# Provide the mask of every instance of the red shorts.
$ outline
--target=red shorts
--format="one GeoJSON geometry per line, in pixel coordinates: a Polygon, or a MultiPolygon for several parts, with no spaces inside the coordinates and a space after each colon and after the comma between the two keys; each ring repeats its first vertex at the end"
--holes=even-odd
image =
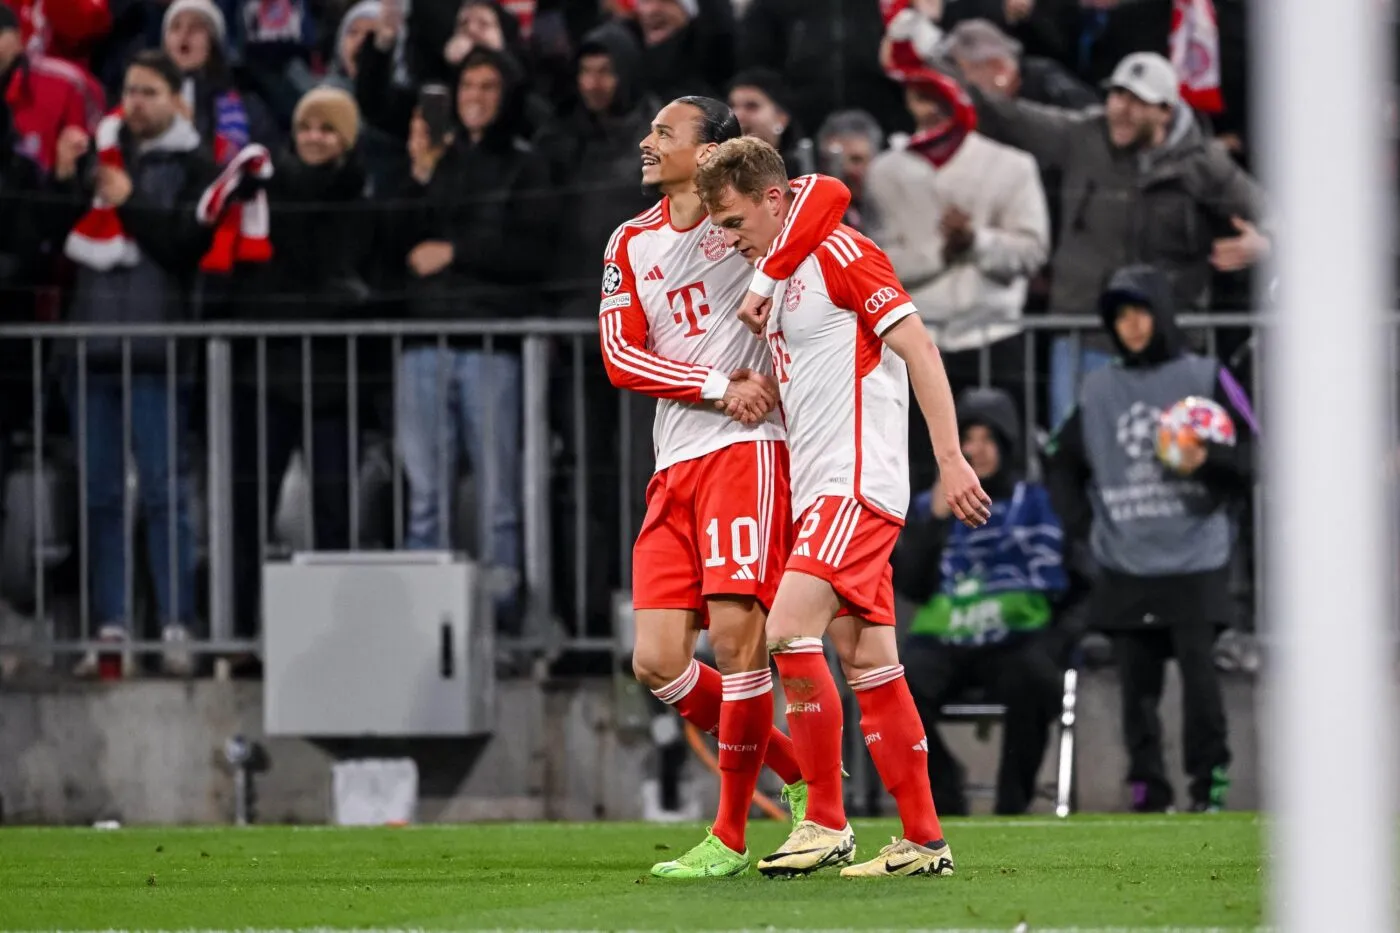
{"type": "Polygon", "coordinates": [[[728,595],[755,596],[766,607],[771,606],[790,543],[791,509],[787,447],[777,440],[736,443],[702,457],[677,463],[656,473],[647,487],[647,512],[633,551],[633,608],[638,609],[687,609],[705,612],[705,597],[728,595]]]}
{"type": "Polygon", "coordinates": [[[899,523],[851,498],[821,496],[803,513],[796,525],[794,547],[784,569],[809,574],[829,582],[845,605],[839,615],[851,615],[876,624],[895,625],[895,611],[890,558],[902,528],[899,523]]]}

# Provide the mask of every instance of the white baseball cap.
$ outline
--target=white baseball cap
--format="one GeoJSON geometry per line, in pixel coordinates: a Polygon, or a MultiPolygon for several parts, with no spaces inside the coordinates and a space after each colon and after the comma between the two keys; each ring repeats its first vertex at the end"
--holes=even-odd
{"type": "Polygon", "coordinates": [[[1112,75],[1104,84],[1104,88],[1125,90],[1146,103],[1173,107],[1179,102],[1179,80],[1175,69],[1167,59],[1160,54],[1149,52],[1137,52],[1124,57],[1116,67],[1112,75]]]}

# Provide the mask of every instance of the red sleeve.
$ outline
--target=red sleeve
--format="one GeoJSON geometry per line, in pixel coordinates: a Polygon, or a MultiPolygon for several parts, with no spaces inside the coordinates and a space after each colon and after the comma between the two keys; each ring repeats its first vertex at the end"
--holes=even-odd
{"type": "Polygon", "coordinates": [[[789,184],[794,196],[793,204],[777,237],[765,256],[756,263],[753,290],[767,297],[772,295],[776,282],[789,278],[797,268],[840,224],[851,201],[851,193],[845,184],[834,177],[812,174],[793,179],[789,184]]]}
{"type": "Polygon", "coordinates": [[[830,297],[835,305],[855,313],[859,325],[880,337],[903,318],[918,313],[911,298],[902,286],[887,255],[870,240],[847,228],[840,228],[823,242],[819,258],[830,297]]]}
{"type": "Polygon", "coordinates": [[[729,381],[727,375],[705,366],[668,360],[646,347],[649,329],[648,320],[635,287],[635,280],[628,251],[628,235],[621,229],[614,237],[616,244],[605,257],[600,310],[599,331],[605,366],[613,385],[654,397],[692,402],[721,397],[729,381]]]}

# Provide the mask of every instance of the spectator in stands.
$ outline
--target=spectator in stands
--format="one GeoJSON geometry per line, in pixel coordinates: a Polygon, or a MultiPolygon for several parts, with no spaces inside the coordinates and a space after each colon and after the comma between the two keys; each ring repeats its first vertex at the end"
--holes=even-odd
{"type": "Polygon", "coordinates": [[[595,318],[598,312],[596,273],[598,258],[616,226],[650,206],[655,198],[641,188],[638,143],[646,136],[658,102],[643,94],[639,75],[640,51],[630,31],[609,23],[586,37],[578,53],[576,99],[540,136],[536,144],[550,166],[551,181],[557,193],[558,228],[551,274],[563,288],[557,294],[563,316],[595,318]]]}
{"type": "MultiPolygon", "coordinates": [[[[1030,152],[1043,166],[1063,172],[1062,217],[1052,267],[1051,309],[1058,313],[1082,313],[1096,305],[1098,294],[1114,269],[1133,262],[1154,263],[1171,279],[1175,306],[1191,309],[1208,307],[1211,270],[1234,271],[1249,267],[1268,253],[1270,243],[1258,226],[1265,211],[1263,193],[1255,181],[1235,164],[1221,145],[1204,137],[1190,110],[1179,102],[1178,77],[1169,62],[1157,54],[1143,53],[1124,58],[1112,77],[1106,107],[1075,111],[1043,106],[972,87],[982,132],[993,139],[1030,152]]],[[[1107,362],[1106,344],[1100,341],[1075,360],[1069,340],[1061,338],[1052,349],[1050,400],[1052,420],[1064,417],[1072,404],[1076,375],[1107,362]]]]}
{"type": "MultiPolygon", "coordinates": [[[[517,131],[529,136],[554,115],[550,105],[528,91],[526,64],[511,49],[519,46],[514,20],[494,2],[469,0],[460,7],[462,29],[451,26],[432,34],[452,36],[433,55],[430,62],[419,59],[401,79],[396,59],[406,39],[400,0],[381,0],[381,16],[374,28],[374,41],[361,43],[357,64],[356,97],[363,115],[370,124],[398,138],[407,139],[410,121],[417,103],[417,82],[435,83],[440,76],[450,85],[458,84],[462,65],[471,51],[479,50],[497,53],[510,61],[512,70],[521,74],[521,100],[517,131]],[[492,16],[498,17],[499,28],[492,28],[484,22],[492,16]],[[456,59],[456,64],[449,63],[448,56],[456,59]]],[[[425,28],[421,23],[408,28],[407,41],[411,51],[420,41],[413,30],[425,28]]],[[[427,16],[432,4],[416,4],[413,10],[427,16]]]]}
{"type": "Polygon", "coordinates": [[[853,195],[844,222],[877,240],[882,236],[879,219],[869,196],[866,181],[871,163],[884,147],[884,134],[876,120],[867,112],[860,110],[846,110],[831,114],[818,130],[817,141],[819,171],[842,179],[853,195]]]}
{"type": "Polygon", "coordinates": [[[1161,727],[1158,715],[1165,659],[1175,656],[1182,680],[1184,754],[1192,810],[1214,810],[1223,806],[1230,757],[1224,708],[1211,650],[1216,634],[1230,622],[1229,572],[1236,534],[1234,508],[1251,487],[1254,419],[1246,393],[1220,363],[1188,352],[1174,318],[1175,298],[1169,276],[1154,267],[1138,265],[1114,273],[1098,304],[1104,326],[1116,346],[1122,364],[1096,370],[1084,380],[1078,406],[1053,437],[1048,482],[1073,566],[1098,566],[1090,599],[1093,623],[1113,635],[1122,688],[1123,731],[1129,757],[1129,781],[1136,811],[1161,811],[1172,805],[1174,795],[1163,764],[1161,727]],[[1189,395],[1215,399],[1233,418],[1235,443],[1207,443],[1187,449],[1186,460],[1174,471],[1155,456],[1154,440],[1160,413],[1189,395]]]}
{"type": "Polygon", "coordinates": [[[210,0],[175,0],[166,9],[162,22],[162,47],[180,70],[182,78],[178,102],[206,145],[211,147],[217,165],[225,164],[250,141],[250,119],[244,100],[234,87],[228,65],[226,45],[227,30],[223,12],[210,0]]]}
{"type": "MultiPolygon", "coordinates": [[[[430,320],[519,318],[531,315],[534,287],[545,273],[549,225],[559,218],[548,194],[548,166],[543,156],[520,137],[523,75],[509,55],[478,47],[465,58],[456,92],[457,136],[439,150],[420,116],[413,120],[409,145],[417,168],[417,194],[424,210],[408,240],[415,244],[406,256],[410,272],[408,314],[430,320]]],[[[460,339],[441,352],[434,346],[412,346],[402,355],[397,419],[398,441],[409,482],[410,511],[407,541],[409,548],[437,548],[451,543],[446,516],[439,507],[453,485],[461,448],[464,444],[478,481],[481,522],[478,531],[478,557],[492,573],[491,586],[507,619],[518,591],[521,556],[520,467],[521,362],[510,341],[495,340],[488,352],[480,339],[460,339]]]]}
{"type": "Polygon", "coordinates": [[[316,41],[314,13],[308,0],[236,0],[233,13],[237,18],[238,49],[243,73],[259,98],[266,103],[277,126],[284,129],[291,124],[294,109],[302,92],[316,83],[310,68],[311,60],[316,41]]]}
{"type": "Polygon", "coordinates": [[[18,22],[12,9],[0,1],[0,87],[10,112],[15,146],[18,151],[37,163],[47,172],[53,167],[58,137],[65,127],[77,127],[91,133],[105,108],[105,101],[90,89],[89,78],[76,66],[57,59],[31,57],[24,50],[18,22]]]}
{"type": "Polygon", "coordinates": [[[45,205],[39,200],[44,183],[39,165],[17,150],[10,109],[0,96],[0,216],[6,219],[0,226],[0,320],[16,323],[32,321],[33,301],[32,289],[38,278],[38,268],[44,237],[42,231],[47,221],[45,205]]]}
{"type": "Polygon", "coordinates": [[[622,21],[638,35],[642,49],[642,80],[645,91],[660,101],[690,94],[718,95],[727,84],[734,67],[735,24],[731,0],[635,0],[635,19],[622,21]]]}
{"type": "MultiPolygon", "coordinates": [[[[640,49],[631,31],[618,24],[606,24],[585,37],[578,52],[575,99],[539,138],[538,147],[550,163],[558,224],[550,274],[548,310],[563,317],[596,321],[598,312],[597,264],[616,226],[654,205],[656,196],[641,187],[639,142],[649,134],[650,121],[661,104],[643,93],[640,77],[640,49]]],[[[612,590],[620,576],[619,551],[612,544],[621,538],[619,434],[639,426],[622,420],[617,393],[607,375],[597,340],[584,340],[582,356],[575,357],[564,343],[552,372],[562,459],[586,469],[590,482],[582,508],[586,511],[589,548],[601,561],[614,563],[605,574],[594,565],[584,584],[587,606],[575,606],[574,560],[557,560],[556,608],[580,620],[610,618],[612,590]],[[586,414],[587,437],[580,450],[574,412],[580,389],[586,414]]],[[[636,444],[632,450],[650,456],[650,444],[636,444]]],[[[644,405],[634,405],[638,418],[651,418],[644,405]]],[[[575,540],[570,531],[559,530],[555,539],[575,540]]]]}
{"type": "MultiPolygon", "coordinates": [[[[77,145],[59,147],[54,178],[74,197],[70,215],[76,222],[64,250],[78,267],[67,319],[80,324],[150,324],[185,321],[192,317],[192,287],[199,262],[212,241],[210,229],[196,222],[194,207],[214,171],[200,147],[200,136],[179,106],[182,72],[164,52],[140,52],[127,69],[120,116],[109,116],[99,125],[97,163],[94,172],[80,171],[77,145]],[[115,233],[97,215],[112,211],[120,229],[115,233]]],[[[181,358],[160,338],[124,342],[108,338],[86,342],[86,375],[79,373],[71,343],[62,345],[72,364],[67,394],[72,422],[84,435],[91,606],[100,639],[118,643],[128,638],[135,608],[126,601],[129,574],[125,522],[127,436],[139,478],[140,500],[156,611],[170,649],[164,660],[170,673],[189,673],[191,659],[181,649],[194,619],[195,576],[186,470],[188,453],[183,435],[188,413],[188,372],[168,372],[172,357],[179,368],[181,358]],[[124,386],[124,371],[129,363],[132,380],[124,386]]]]}
{"type": "MultiPolygon", "coordinates": [[[[384,13],[380,0],[361,0],[345,12],[338,27],[334,60],[324,83],[355,95],[359,53],[367,41],[372,43],[375,26],[384,13]]],[[[357,148],[366,171],[371,193],[387,191],[409,173],[403,141],[374,125],[362,120],[357,148]]]]}
{"type": "Polygon", "coordinates": [[[813,143],[803,132],[788,109],[790,93],[779,74],[767,68],[751,68],[741,72],[731,81],[728,102],[745,134],[758,137],[780,151],[791,177],[809,174],[817,170],[813,143]]]}
{"type": "Polygon", "coordinates": [[[91,71],[91,56],[95,48],[111,30],[113,18],[107,0],[0,0],[8,4],[17,14],[25,49],[33,56],[59,59],[73,64],[86,73],[91,71]]]}
{"type": "Polygon", "coordinates": [[[1060,708],[1063,644],[1052,626],[1053,604],[1069,585],[1062,561],[1062,532],[1045,487],[1022,479],[1022,427],[1011,397],[997,389],[972,389],[960,395],[957,407],[964,453],[993,501],[991,520],[974,532],[951,518],[939,484],[916,497],[893,558],[896,587],[900,594],[919,605],[901,654],[923,721],[928,725],[929,775],[940,812],[959,816],[969,813],[961,768],[935,729],[941,707],[972,689],[983,689],[988,701],[1006,704],[995,806],[997,814],[1024,814],[1034,797],[1035,784],[1053,720],[1060,708]]]}
{"type": "Polygon", "coordinates": [[[739,31],[738,60],[739,68],[766,67],[779,71],[793,93],[791,112],[803,126],[817,127],[836,109],[859,107],[874,115],[886,132],[908,129],[910,124],[898,87],[885,76],[877,57],[884,26],[880,3],[843,0],[752,0],[742,14],[739,31]]]}
{"type": "MultiPolygon", "coordinates": [[[[908,105],[918,130],[906,146],[889,150],[873,160],[867,181],[868,194],[881,220],[880,241],[941,351],[952,389],[988,384],[994,373],[998,385],[1011,389],[1023,387],[1024,353],[1019,336],[1029,277],[1044,264],[1050,247],[1047,208],[1035,162],[1026,154],[987,139],[975,131],[976,113],[956,82],[927,68],[903,72],[908,105]]],[[[914,489],[928,488],[934,478],[935,462],[926,430],[911,430],[910,465],[914,489]]],[[[913,420],[922,425],[922,413],[913,420]]]]}
{"type": "Polygon", "coordinates": [[[1071,58],[1072,52],[1058,14],[1067,4],[1074,4],[1078,0],[955,0],[951,2],[936,0],[936,4],[945,8],[932,18],[943,30],[954,31],[971,21],[983,22],[1005,35],[1041,62],[1052,59],[1064,62],[1071,58]]]}
{"type": "MultiPolygon", "coordinates": [[[[342,550],[350,547],[350,459],[348,358],[345,338],[313,338],[309,369],[305,369],[300,338],[270,339],[264,344],[265,385],[258,386],[258,353],[252,340],[234,343],[233,475],[234,585],[239,637],[257,637],[258,631],[260,570],[264,554],[261,530],[271,526],[281,483],[294,451],[299,451],[310,478],[312,537],[317,550],[342,550]],[[259,479],[266,484],[264,500],[259,498],[259,479]]],[[[355,150],[360,120],[353,98],[342,90],[326,87],[310,90],[295,107],[291,147],[276,157],[274,173],[266,185],[271,261],[236,268],[229,316],[244,321],[279,323],[353,320],[370,312],[369,291],[358,270],[366,265],[371,245],[372,224],[365,197],[366,175],[355,150]]],[[[356,362],[361,369],[365,355],[362,340],[356,362]]]]}
{"type": "Polygon", "coordinates": [[[432,82],[451,80],[467,54],[474,48],[482,47],[509,54],[524,67],[528,67],[527,51],[521,36],[519,21],[494,0],[453,0],[438,3],[391,0],[386,9],[393,14],[400,5],[406,13],[405,36],[411,72],[419,81],[432,82]]]}
{"type": "MultiPolygon", "coordinates": [[[[970,84],[989,94],[1002,94],[1032,102],[1076,110],[1100,104],[1099,94],[1075,77],[1063,64],[1050,58],[1023,54],[1021,45],[985,19],[965,19],[949,32],[940,47],[940,52],[950,57],[970,84]]],[[[1041,182],[1046,195],[1052,231],[1060,229],[1062,178],[1059,168],[1040,164],[1041,182]]],[[[1031,280],[1028,309],[1044,310],[1049,298],[1049,276],[1041,273],[1031,280]]]]}
{"type": "Polygon", "coordinates": [[[944,37],[939,51],[951,57],[968,83],[989,94],[1000,94],[1032,102],[1070,109],[1081,109],[1100,104],[1100,95],[1054,59],[1023,53],[1022,45],[985,19],[963,20],[944,37]]]}

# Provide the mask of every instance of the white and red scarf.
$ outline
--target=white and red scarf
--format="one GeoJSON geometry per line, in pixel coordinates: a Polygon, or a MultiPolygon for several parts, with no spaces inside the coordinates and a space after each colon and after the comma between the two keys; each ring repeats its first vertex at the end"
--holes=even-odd
{"type": "Polygon", "coordinates": [[[271,259],[272,251],[269,235],[269,210],[266,195],[260,185],[253,197],[237,201],[234,197],[247,178],[265,181],[273,175],[272,158],[267,149],[258,144],[244,146],[202,195],[196,207],[196,216],[201,224],[215,227],[213,241],[199,267],[204,272],[229,273],[237,263],[265,263],[271,259]]]}
{"type": "MultiPolygon", "coordinates": [[[[272,160],[265,147],[252,144],[241,151],[202,196],[196,209],[199,222],[215,228],[213,245],[200,264],[204,271],[229,272],[235,262],[265,262],[271,257],[266,196],[261,190],[245,203],[230,200],[247,174],[264,180],[272,175],[272,160]]],[[[126,233],[116,208],[95,195],[91,208],[76,224],[65,241],[64,253],[75,262],[98,271],[135,267],[141,256],[138,244],[126,233]]],[[[98,122],[95,138],[99,166],[125,169],[119,138],[122,122],[120,107],[98,122]]],[[[150,143],[148,151],[190,152],[199,146],[199,135],[184,117],[177,117],[171,128],[150,143]]]]}
{"type": "Polygon", "coordinates": [[[1216,11],[1212,0],[1174,0],[1169,44],[1171,61],[1179,75],[1181,97],[1189,106],[1202,113],[1219,114],[1225,109],[1221,91],[1220,46],[1216,11]]]}

